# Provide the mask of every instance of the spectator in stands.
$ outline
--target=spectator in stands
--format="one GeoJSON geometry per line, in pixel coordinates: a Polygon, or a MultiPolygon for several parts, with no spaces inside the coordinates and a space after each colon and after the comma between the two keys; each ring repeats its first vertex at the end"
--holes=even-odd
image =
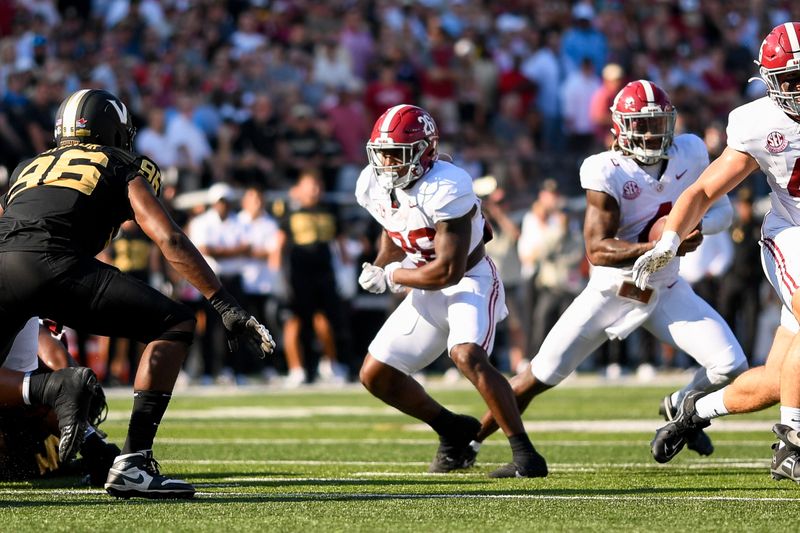
{"type": "Polygon", "coordinates": [[[596,138],[596,142],[603,146],[610,146],[613,141],[611,134],[611,130],[613,126],[609,110],[613,104],[614,98],[625,83],[625,79],[623,68],[616,64],[608,64],[602,68],[602,84],[593,94],[590,107],[590,117],[593,124],[596,138]]]}
{"type": "Polygon", "coordinates": [[[594,150],[595,144],[595,126],[591,119],[591,105],[593,94],[602,84],[589,57],[582,59],[580,69],[569,75],[563,86],[561,95],[567,150],[579,159],[583,158],[594,150]]]}
{"type": "Polygon", "coordinates": [[[562,40],[562,50],[566,71],[570,72],[578,69],[582,59],[588,57],[599,71],[607,61],[607,37],[594,27],[595,11],[590,2],[580,1],[573,6],[572,11],[573,25],[564,32],[562,40]]]}
{"type": "Polygon", "coordinates": [[[152,158],[162,169],[167,169],[175,165],[177,160],[177,151],[174,146],[170,143],[166,134],[166,129],[165,114],[163,109],[159,107],[152,107],[147,114],[147,126],[137,133],[134,142],[137,152],[152,158]]]}
{"type": "Polygon", "coordinates": [[[367,85],[365,92],[365,101],[366,111],[369,116],[380,116],[386,109],[399,104],[412,101],[412,92],[410,86],[406,83],[398,79],[397,72],[397,67],[391,62],[385,61],[380,64],[378,77],[367,85]]]}
{"type": "Polygon", "coordinates": [[[237,155],[234,162],[234,172],[237,177],[238,181],[255,185],[277,187],[280,183],[274,175],[275,170],[276,146],[281,134],[281,122],[275,113],[271,96],[267,93],[259,93],[254,97],[250,112],[250,117],[239,126],[238,133],[235,137],[233,149],[237,155]]]}
{"type": "Polygon", "coordinates": [[[540,145],[546,149],[557,149],[561,148],[563,137],[561,119],[560,87],[563,77],[563,69],[558,54],[559,47],[561,43],[561,34],[555,29],[549,28],[541,32],[541,46],[521,65],[521,71],[526,78],[535,84],[536,88],[535,107],[541,121],[540,145]]]}
{"type": "Polygon", "coordinates": [[[317,167],[322,163],[321,150],[322,141],[314,123],[315,115],[311,107],[305,104],[299,103],[292,106],[287,126],[280,136],[278,147],[278,159],[281,170],[287,182],[295,181],[301,170],[309,165],[317,167]]]}

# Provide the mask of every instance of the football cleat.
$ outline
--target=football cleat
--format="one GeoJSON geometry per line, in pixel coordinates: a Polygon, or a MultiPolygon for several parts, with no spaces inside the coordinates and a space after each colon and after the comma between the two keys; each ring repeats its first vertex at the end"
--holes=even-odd
{"type": "Polygon", "coordinates": [[[694,406],[696,401],[705,394],[700,391],[692,391],[685,396],[672,421],[657,430],[654,438],[651,442],[651,452],[655,460],[660,463],[667,463],[678,454],[687,443],[689,439],[697,438],[693,436],[704,428],[710,425],[710,421],[697,417],[694,406]]]}
{"type": "MultiPolygon", "coordinates": [[[[697,431],[686,435],[686,447],[702,456],[710,456],[714,451],[714,446],[710,438],[706,432],[699,428],[697,431]]],[[[677,412],[677,407],[672,404],[671,394],[667,394],[663,399],[659,407],[659,414],[668,422],[674,420],[677,412]]],[[[694,400],[696,402],[699,397],[694,400]]]]}
{"type": "Polygon", "coordinates": [[[54,372],[49,376],[43,395],[45,404],[50,406],[57,416],[60,433],[59,448],[59,461],[64,464],[74,457],[83,442],[89,423],[87,418],[92,401],[100,387],[94,373],[91,369],[83,367],[69,367],[54,372]]]}
{"type": "Polygon", "coordinates": [[[460,420],[461,427],[453,431],[461,436],[457,438],[439,436],[440,443],[435,456],[428,469],[429,473],[446,473],[461,469],[469,468],[474,465],[477,453],[470,444],[481,428],[481,422],[469,415],[456,415],[460,420]]]}
{"type": "Polygon", "coordinates": [[[514,462],[509,463],[489,473],[489,478],[533,478],[546,477],[548,474],[548,467],[545,459],[534,449],[532,453],[520,459],[515,459],[514,462]]]}
{"type": "Polygon", "coordinates": [[[780,441],[784,443],[783,448],[777,443],[772,444],[773,454],[771,469],[772,478],[776,480],[788,479],[800,484],[800,437],[797,431],[786,425],[782,424],[775,424],[772,429],[780,441]]]}
{"type": "Polygon", "coordinates": [[[118,456],[109,471],[104,487],[110,495],[121,498],[139,497],[153,499],[187,499],[194,497],[195,489],[191,484],[181,480],[170,478],[160,474],[158,462],[153,458],[151,449],[118,456]]]}
{"type": "Polygon", "coordinates": [[[450,447],[446,447],[440,443],[439,448],[434,459],[427,470],[431,473],[446,473],[461,469],[471,468],[475,464],[477,451],[469,444],[462,448],[458,449],[450,447]]]}
{"type": "Polygon", "coordinates": [[[81,458],[80,462],[82,471],[87,473],[83,480],[85,484],[95,487],[103,487],[107,479],[109,471],[121,451],[118,446],[105,440],[105,435],[95,428],[94,432],[86,437],[80,449],[81,458]]]}

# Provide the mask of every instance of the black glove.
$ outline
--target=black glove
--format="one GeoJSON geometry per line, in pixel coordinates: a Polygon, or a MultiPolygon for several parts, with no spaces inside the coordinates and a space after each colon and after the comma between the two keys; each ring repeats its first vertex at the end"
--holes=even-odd
{"type": "Polygon", "coordinates": [[[239,340],[244,339],[248,346],[263,358],[268,354],[272,353],[275,347],[275,343],[268,329],[257,321],[253,316],[247,313],[225,289],[221,288],[208,300],[221,317],[227,334],[228,345],[231,351],[235,351],[238,347],[239,340]]]}

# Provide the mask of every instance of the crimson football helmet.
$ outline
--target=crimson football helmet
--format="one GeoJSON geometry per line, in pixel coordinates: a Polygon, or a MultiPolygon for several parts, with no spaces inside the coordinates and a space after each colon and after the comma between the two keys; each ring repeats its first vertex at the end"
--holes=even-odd
{"type": "Polygon", "coordinates": [[[621,150],[643,164],[650,165],[667,158],[667,151],[672,143],[677,113],[665,91],[654,83],[646,80],[638,80],[628,83],[616,96],[611,107],[613,126],[613,133],[621,150]]]}
{"type": "Polygon", "coordinates": [[[766,37],[761,44],[758,61],[761,76],[767,85],[769,98],[785,112],[795,117],[800,116],[800,91],[794,90],[782,90],[781,85],[781,77],[787,73],[800,71],[800,22],[788,22],[775,27],[766,37]]]}
{"type": "Polygon", "coordinates": [[[416,106],[405,104],[401,104],[390,108],[382,114],[375,123],[369,141],[366,146],[369,162],[375,173],[379,184],[387,190],[404,187],[424,175],[438,158],[438,146],[439,132],[436,123],[428,112],[416,106]]]}

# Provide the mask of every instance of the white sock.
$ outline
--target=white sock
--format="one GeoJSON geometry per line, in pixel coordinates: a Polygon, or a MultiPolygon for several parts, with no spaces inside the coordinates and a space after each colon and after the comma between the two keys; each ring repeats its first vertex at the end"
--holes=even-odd
{"type": "Polygon", "coordinates": [[[723,393],[724,389],[720,389],[701,398],[695,403],[695,412],[703,419],[709,420],[729,414],[729,411],[723,401],[723,393]]]}
{"type": "Polygon", "coordinates": [[[792,407],[780,406],[781,423],[791,427],[793,429],[800,431],[800,408],[792,407]]]}
{"type": "Polygon", "coordinates": [[[483,443],[473,440],[472,440],[469,445],[476,453],[478,452],[482,444],[483,443]]]}

